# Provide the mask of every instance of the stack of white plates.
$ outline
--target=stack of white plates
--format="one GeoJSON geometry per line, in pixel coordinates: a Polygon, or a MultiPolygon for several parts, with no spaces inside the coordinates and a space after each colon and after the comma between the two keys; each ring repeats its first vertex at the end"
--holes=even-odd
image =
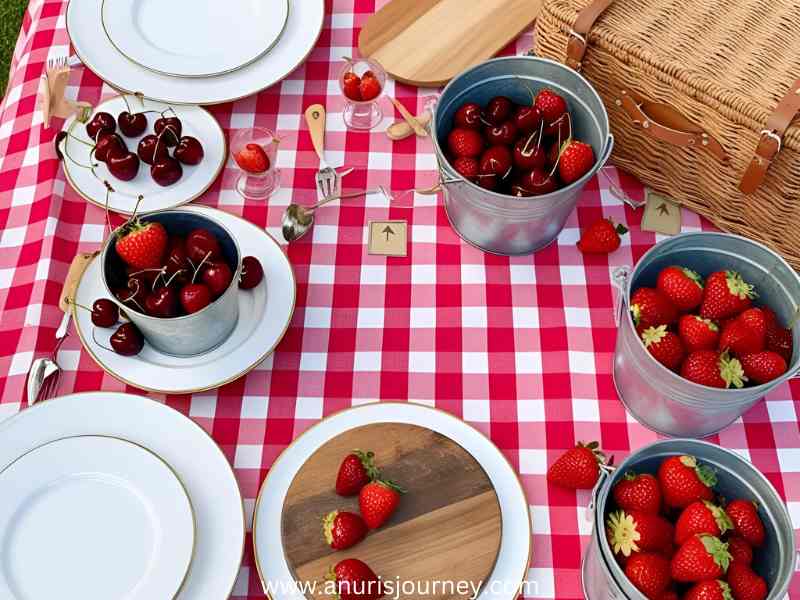
{"type": "Polygon", "coordinates": [[[241,494],[229,463],[213,440],[193,421],[167,406],[140,396],[99,392],[67,396],[35,405],[0,424],[0,598],[58,598],[151,600],[158,599],[204,600],[229,597],[240,567],[246,534],[241,494]]]}
{"type": "Polygon", "coordinates": [[[76,53],[84,64],[112,86],[122,91],[140,93],[149,98],[177,104],[212,104],[230,101],[251,95],[283,79],[302,63],[314,47],[322,29],[325,0],[169,0],[70,0],[67,11],[67,29],[76,53]]]}

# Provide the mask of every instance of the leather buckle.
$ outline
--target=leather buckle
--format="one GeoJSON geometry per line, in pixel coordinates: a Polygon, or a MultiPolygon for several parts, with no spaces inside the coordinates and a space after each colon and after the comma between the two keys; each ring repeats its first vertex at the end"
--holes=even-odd
{"type": "Polygon", "coordinates": [[[759,151],[759,155],[765,160],[769,162],[773,161],[775,157],[779,154],[782,148],[782,138],[774,131],[765,129],[761,131],[761,141],[757,150],[761,150],[765,142],[768,140],[775,142],[775,149],[772,151],[767,150],[770,155],[768,156],[763,156],[759,151]]]}
{"type": "Polygon", "coordinates": [[[588,45],[586,37],[577,32],[573,29],[570,29],[569,35],[571,38],[575,38],[582,43],[582,44],[585,48],[588,45]]]}

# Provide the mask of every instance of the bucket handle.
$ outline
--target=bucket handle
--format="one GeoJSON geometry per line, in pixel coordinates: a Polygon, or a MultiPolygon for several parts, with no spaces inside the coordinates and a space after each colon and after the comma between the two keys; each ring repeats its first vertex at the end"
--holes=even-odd
{"type": "Polygon", "coordinates": [[[626,309],[627,303],[627,293],[628,283],[631,273],[631,267],[627,266],[622,266],[615,269],[612,274],[611,282],[616,291],[614,298],[614,314],[615,324],[618,328],[621,323],[623,314],[626,309]]]}
{"type": "Polygon", "coordinates": [[[590,503],[587,508],[587,520],[592,520],[594,511],[597,504],[597,499],[599,494],[607,479],[618,469],[611,464],[600,464],[600,474],[597,482],[592,490],[590,503]]]}

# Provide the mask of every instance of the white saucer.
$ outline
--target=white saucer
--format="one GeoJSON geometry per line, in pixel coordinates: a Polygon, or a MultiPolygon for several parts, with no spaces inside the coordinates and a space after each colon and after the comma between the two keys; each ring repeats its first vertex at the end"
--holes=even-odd
{"type": "Polygon", "coordinates": [[[280,38],[288,18],[288,0],[169,0],[103,0],[102,23],[108,38],[121,54],[143,67],[163,74],[184,77],[201,77],[218,75],[236,70],[263,56],[280,38]]]}
{"type": "MultiPolygon", "coordinates": [[[[39,403],[0,423],[0,471],[26,453],[45,444],[67,437],[82,436],[108,436],[123,439],[147,448],[172,467],[184,486],[193,506],[196,519],[194,558],[183,586],[176,598],[180,600],[205,600],[229,598],[239,571],[244,548],[245,526],[242,498],[231,466],[219,448],[203,429],[184,415],[166,405],[144,397],[118,393],[95,392],[70,395],[39,403]]],[[[43,596],[47,598],[85,598],[79,594],[58,593],[43,596]]],[[[91,578],[102,577],[88,561],[83,569],[91,569],[91,578]]],[[[43,568],[39,570],[39,577],[51,577],[52,573],[43,568]]],[[[158,600],[172,598],[172,594],[148,596],[158,600]]]]}
{"type": "MultiPolygon", "coordinates": [[[[92,140],[86,132],[85,126],[72,117],[65,122],[63,131],[70,131],[71,135],[61,142],[62,153],[66,155],[62,162],[67,180],[80,196],[101,208],[105,207],[107,191],[104,181],[108,181],[114,190],[109,196],[109,210],[128,215],[133,213],[138,197],[142,195],[143,199],[139,206],[138,214],[173,208],[185,204],[202,195],[214,182],[224,167],[227,157],[227,146],[224,132],[214,117],[206,110],[197,106],[176,106],[172,109],[182,122],[182,134],[197,138],[204,147],[204,159],[196,166],[182,165],[183,175],[180,180],[171,186],[163,187],[154,182],[150,174],[150,165],[141,162],[137,176],[130,181],[122,181],[113,177],[104,163],[94,160],[96,177],[90,169],[79,165],[89,165],[92,140]]],[[[163,112],[171,107],[166,104],[150,100],[143,100],[129,94],[126,98],[134,112],[145,110],[163,112]]],[[[92,113],[107,112],[117,118],[120,113],[128,109],[122,96],[117,96],[101,102],[92,113]]],[[[148,126],[144,134],[135,138],[127,138],[117,127],[117,133],[122,137],[130,151],[136,153],[140,138],[153,133],[153,125],[159,114],[147,114],[148,126]]],[[[166,116],[172,116],[172,111],[168,111],[166,116]]]]}
{"type": "Polygon", "coordinates": [[[80,436],[49,442],[23,455],[0,472],[0,554],[3,558],[0,570],[0,596],[7,598],[79,598],[86,600],[172,598],[177,594],[186,577],[193,554],[195,528],[191,504],[183,486],[167,464],[145,448],[121,439],[97,436],[80,436]]]}
{"type": "MultiPolygon", "coordinates": [[[[296,286],[292,268],[281,247],[266,231],[239,217],[211,208],[199,206],[189,206],[182,209],[213,217],[229,230],[237,241],[243,256],[256,256],[264,268],[264,280],[253,290],[241,290],[239,294],[239,320],[231,336],[222,344],[209,352],[191,357],[177,357],[163,354],[147,344],[138,356],[130,357],[121,356],[110,350],[109,339],[115,328],[97,328],[92,325],[90,312],[74,306],[73,314],[77,331],[85,349],[103,369],[121,381],[141,389],[168,394],[191,393],[218,387],[242,376],[258,365],[272,352],[283,337],[290,323],[295,307],[296,286]]],[[[85,270],[76,292],[76,304],[91,306],[96,299],[106,297],[100,277],[100,260],[94,259],[85,270]]]]}
{"type": "Polygon", "coordinates": [[[496,563],[490,579],[499,583],[492,586],[487,580],[478,596],[482,600],[515,600],[526,577],[531,557],[531,522],[527,500],[519,479],[509,462],[494,444],[480,432],[449,413],[417,404],[379,402],[344,410],[326,418],[307,430],[283,451],[275,461],[261,487],[255,508],[252,529],[256,563],[263,586],[268,586],[272,600],[303,600],[304,596],[294,583],[294,579],[282,551],[281,528],[281,514],[286,493],[301,465],[322,445],[345,431],[368,424],[384,422],[405,423],[424,426],[448,437],[460,445],[476,459],[489,477],[495,489],[501,507],[502,525],[502,540],[496,563]]]}
{"type": "MultiPolygon", "coordinates": [[[[164,75],[147,69],[127,59],[114,47],[101,26],[103,0],[71,0],[67,6],[66,25],[75,53],[86,66],[114,88],[130,92],[141,92],[147,97],[172,103],[191,104],[217,104],[250,96],[282,80],[299,66],[312,51],[321,33],[325,15],[325,0],[290,0],[289,15],[283,34],[270,51],[243,68],[219,76],[190,78],[164,75]]],[[[202,41],[218,46],[216,39],[202,41]]]]}

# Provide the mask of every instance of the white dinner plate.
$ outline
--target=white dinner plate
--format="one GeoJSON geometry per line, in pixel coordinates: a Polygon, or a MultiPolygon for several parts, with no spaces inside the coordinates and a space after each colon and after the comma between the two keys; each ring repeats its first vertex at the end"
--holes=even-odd
{"type": "Polygon", "coordinates": [[[169,0],[103,0],[102,23],[108,38],[121,54],[143,67],[163,74],[184,77],[213,76],[233,71],[250,63],[266,53],[279,40],[288,19],[288,0],[169,0]]]}
{"type": "Polygon", "coordinates": [[[282,552],[281,517],[284,500],[290,485],[299,469],[320,446],[344,432],[363,425],[386,422],[414,424],[426,427],[448,437],[460,445],[478,461],[491,480],[501,506],[502,528],[501,546],[490,579],[499,583],[495,586],[486,581],[478,597],[484,600],[514,600],[519,595],[520,587],[527,574],[531,556],[531,524],[527,500],[519,479],[511,465],[495,445],[484,435],[458,418],[446,412],[413,403],[395,403],[379,402],[347,409],[328,417],[306,431],[284,450],[275,461],[261,487],[254,511],[253,536],[256,563],[262,583],[272,600],[301,600],[304,596],[294,583],[295,579],[282,552]]]}
{"type": "Polygon", "coordinates": [[[183,486],[169,466],[149,450],[125,440],[101,436],[77,436],[51,441],[22,455],[0,472],[0,554],[3,558],[0,573],[0,595],[4,598],[79,598],[86,600],[174,598],[185,579],[192,559],[195,529],[191,504],[183,486]]]}
{"type": "MultiPolygon", "coordinates": [[[[206,353],[190,357],[177,357],[161,353],[146,343],[141,353],[133,357],[121,356],[111,351],[109,339],[115,328],[97,328],[92,325],[90,312],[74,305],[73,312],[76,328],[84,347],[99,365],[117,379],[141,389],[169,394],[191,393],[218,387],[242,376],[259,364],[271,353],[283,337],[290,323],[295,307],[296,286],[292,268],[281,247],[266,231],[239,217],[209,207],[191,206],[183,209],[210,216],[230,231],[240,247],[243,256],[256,256],[264,269],[264,280],[252,290],[239,290],[239,319],[230,337],[218,347],[206,353]]],[[[100,276],[100,261],[96,258],[87,266],[76,291],[76,305],[90,306],[98,298],[107,297],[100,276]]]]}
{"type": "MultiPolygon", "coordinates": [[[[289,0],[289,14],[283,33],[275,45],[268,52],[247,65],[232,72],[212,77],[175,77],[154,72],[127,59],[113,45],[101,26],[103,0],[69,0],[66,17],[67,29],[75,52],[84,64],[101,78],[117,89],[142,93],[147,97],[173,103],[196,104],[217,104],[249,96],[269,87],[287,76],[303,62],[314,47],[322,29],[325,13],[325,0],[289,0]]],[[[211,39],[198,39],[198,43],[216,49],[221,47],[221,40],[218,36],[211,39]]]]}
{"type": "Polygon", "coordinates": [[[124,99],[120,95],[106,100],[95,107],[94,112],[108,112],[116,119],[120,113],[127,110],[126,99],[133,112],[146,111],[158,111],[147,115],[148,126],[144,134],[135,138],[126,137],[117,129],[130,151],[136,153],[140,139],[153,132],[153,124],[163,110],[169,117],[174,113],[181,119],[183,135],[196,137],[203,144],[204,156],[201,162],[195,166],[182,165],[183,174],[180,180],[170,186],[162,187],[151,178],[149,165],[141,161],[137,176],[128,182],[114,178],[104,163],[94,160],[98,166],[93,170],[88,168],[93,141],[86,132],[85,126],[72,117],[64,123],[64,128],[69,134],[61,143],[64,170],[68,181],[78,194],[88,201],[101,207],[105,207],[107,189],[104,182],[108,181],[114,191],[108,196],[109,210],[128,215],[133,214],[139,195],[143,197],[138,210],[138,215],[184,205],[202,195],[214,182],[223,168],[227,159],[227,147],[224,132],[214,117],[206,110],[198,106],[175,106],[171,111],[169,105],[128,95],[124,99]]]}
{"type": "MultiPolygon", "coordinates": [[[[0,470],[5,468],[26,453],[47,443],[67,437],[100,435],[120,438],[147,448],[172,467],[184,486],[193,506],[196,522],[194,559],[177,599],[182,600],[222,600],[230,595],[240,568],[244,548],[245,526],[242,498],[231,466],[218,446],[200,426],[174,409],[149,398],[121,393],[93,392],[69,395],[37,404],[0,423],[0,470]]],[[[79,594],[58,593],[42,596],[46,598],[85,598],[79,594]]],[[[100,577],[97,566],[88,561],[82,568],[90,571],[90,577],[100,577]]],[[[39,577],[53,577],[53,572],[39,568],[39,577]]],[[[150,599],[167,600],[173,596],[150,596],[150,599]]]]}

